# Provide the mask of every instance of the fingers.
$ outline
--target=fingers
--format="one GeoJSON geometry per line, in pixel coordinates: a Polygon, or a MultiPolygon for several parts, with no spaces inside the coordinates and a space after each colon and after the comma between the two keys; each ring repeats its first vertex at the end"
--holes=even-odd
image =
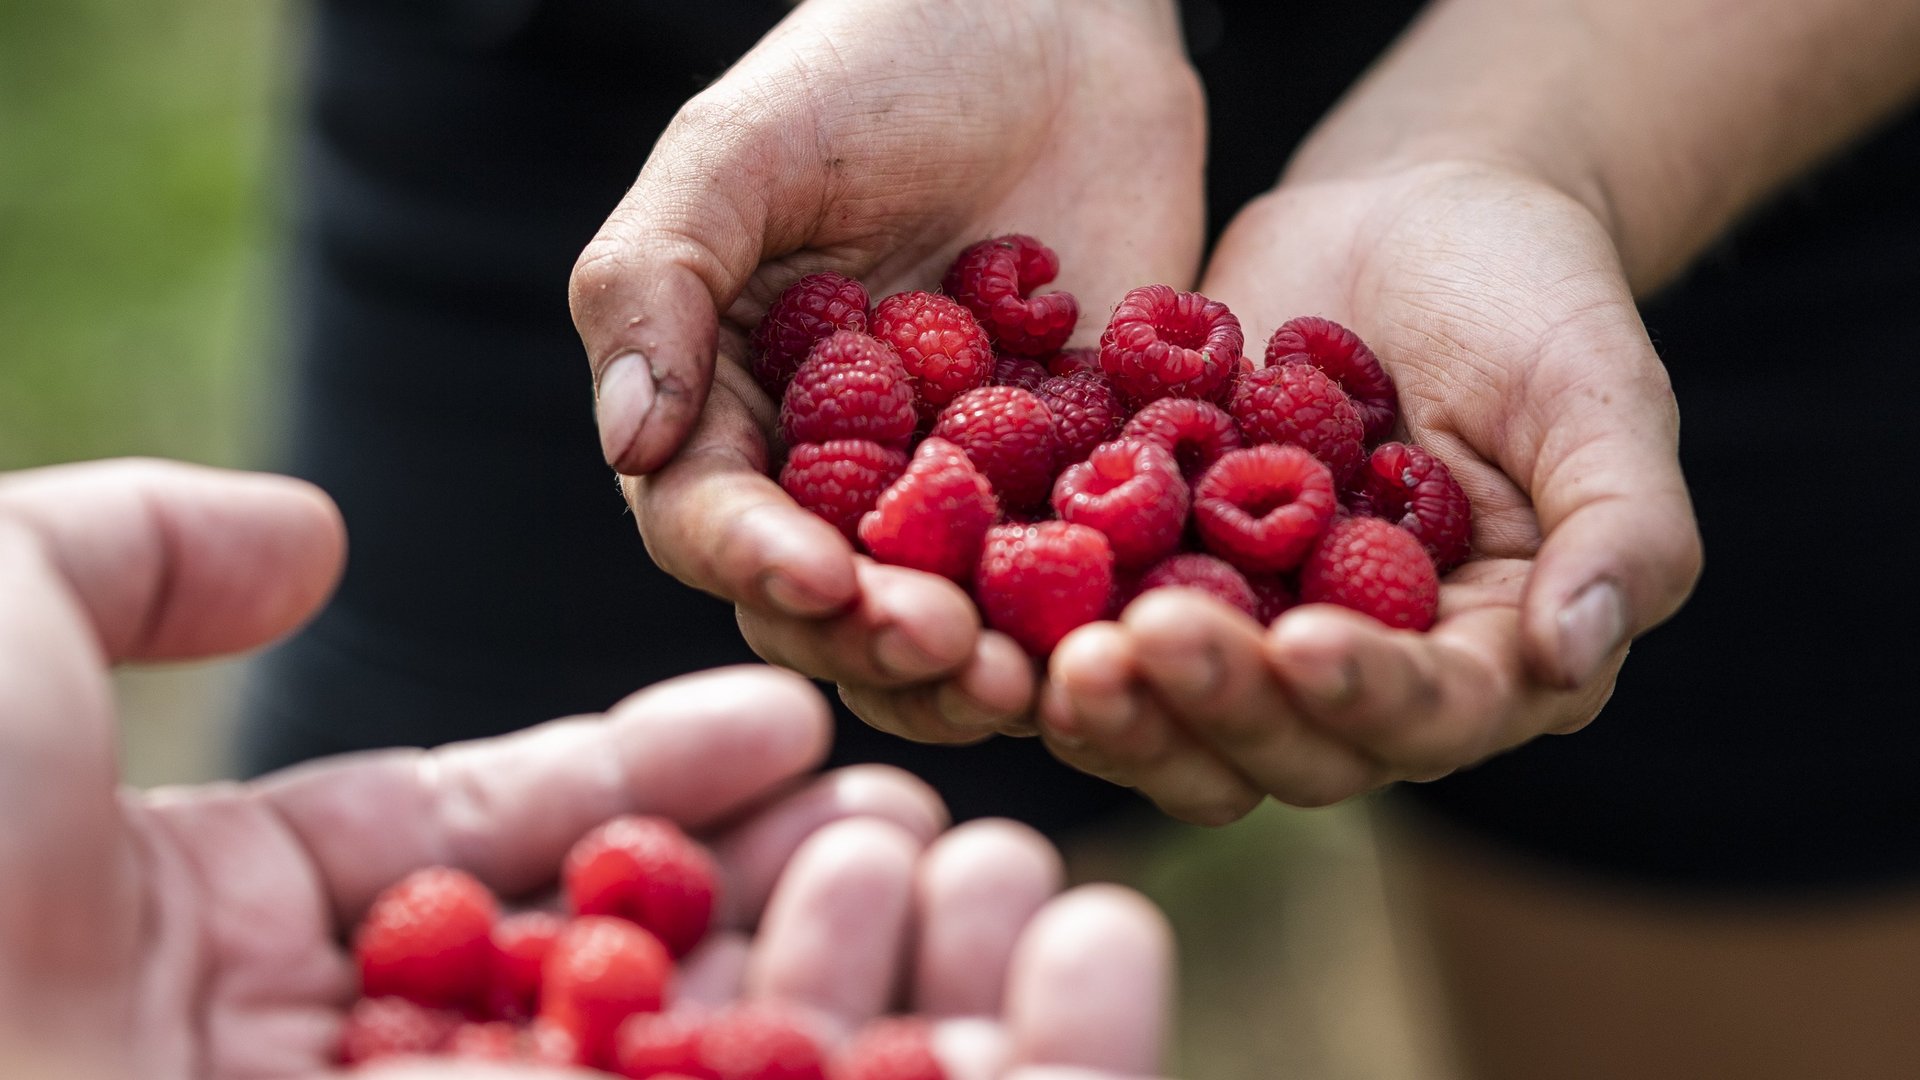
{"type": "Polygon", "coordinates": [[[743,611],[740,620],[744,636],[757,653],[767,660],[822,679],[882,687],[894,687],[957,673],[974,653],[981,628],[977,610],[964,591],[949,580],[931,574],[883,564],[861,557],[854,562],[859,599],[855,608],[824,620],[743,611]]]}
{"type": "Polygon", "coordinates": [[[1029,926],[1016,948],[1007,991],[1007,1019],[1018,1063],[1026,1065],[1073,1066],[1134,1075],[1156,1072],[1160,1060],[1172,978],[1173,949],[1171,932],[1159,911],[1137,894],[1113,886],[1088,886],[1068,892],[1048,905],[1029,926]]]}
{"type": "Polygon", "coordinates": [[[875,728],[920,742],[959,744],[977,742],[1012,727],[1032,710],[1035,678],[1031,661],[1017,644],[1003,634],[989,631],[979,635],[967,664],[949,678],[897,688],[851,683],[842,685],[839,695],[853,712],[875,728]]]}
{"type": "Polygon", "coordinates": [[[964,825],[940,838],[925,854],[915,888],[921,926],[913,966],[912,1011],[932,1016],[997,1016],[1001,1013],[1007,975],[1017,941],[1035,914],[1061,888],[1065,874],[1059,855],[1039,833],[1010,821],[981,821],[964,825]]]}

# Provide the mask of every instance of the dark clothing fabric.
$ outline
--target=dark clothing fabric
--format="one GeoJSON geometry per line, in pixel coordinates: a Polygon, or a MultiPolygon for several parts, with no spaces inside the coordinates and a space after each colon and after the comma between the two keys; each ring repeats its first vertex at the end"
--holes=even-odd
{"type": "MultiPolygon", "coordinates": [[[[291,468],[339,499],[353,535],[351,563],[339,596],[311,628],[265,661],[251,687],[241,753],[255,771],[326,752],[492,734],[565,713],[602,709],[640,684],[750,657],[726,605],[682,587],[649,565],[596,449],[584,360],[567,315],[564,286],[572,260],[629,183],[677,105],[721,72],[787,9],[772,0],[693,5],[663,0],[331,0],[318,6],[303,131],[291,468]]],[[[1896,660],[1912,645],[1913,576],[1901,574],[1892,485],[1875,463],[1900,460],[1901,404],[1914,398],[1920,276],[1920,123],[1910,118],[1784,200],[1645,314],[1674,374],[1688,425],[1684,459],[1699,502],[1711,565],[1694,604],[1637,648],[1612,705],[1584,734],[1544,741],[1406,796],[1496,842],[1593,871],[1687,886],[1820,887],[1913,878],[1920,869],[1920,790],[1907,779],[1920,739],[1896,660]],[[1864,499],[1839,477],[1868,480],[1864,499]]],[[[1210,90],[1212,226],[1272,184],[1292,147],[1409,18],[1417,5],[1187,1],[1188,42],[1210,90]]],[[[1137,800],[1057,766],[1029,739],[962,750],[921,747],[878,735],[843,715],[836,760],[891,760],[928,776],[962,815],[1009,814],[1055,832],[1137,800]]]]}

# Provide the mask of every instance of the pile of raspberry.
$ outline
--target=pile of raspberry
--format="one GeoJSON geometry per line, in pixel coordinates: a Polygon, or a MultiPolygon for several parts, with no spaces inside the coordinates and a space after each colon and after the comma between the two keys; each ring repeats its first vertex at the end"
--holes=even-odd
{"type": "Polygon", "coordinates": [[[1273,332],[1260,365],[1244,355],[1241,323],[1222,303],[1161,284],[1134,289],[1117,305],[1096,348],[1066,348],[1080,313],[1070,292],[1035,293],[1060,272],[1056,253],[1027,235],[1008,235],[971,246],[954,261],[939,292],[902,292],[872,305],[861,283],[832,272],[804,276],[776,299],[751,338],[753,373],[780,403],[780,433],[789,450],[779,481],[793,498],[880,561],[940,574],[971,590],[986,622],[1042,657],[1076,626],[1111,617],[1142,592],[1168,587],[1200,588],[1266,624],[1297,603],[1337,603],[1403,629],[1426,630],[1436,617],[1439,577],[1469,556],[1470,506],[1446,466],[1418,446],[1387,440],[1399,420],[1394,383],[1373,352],[1351,330],[1319,317],[1294,318],[1273,332]]]}
{"type": "Polygon", "coordinates": [[[675,1000],[676,964],[705,939],[714,918],[718,879],[712,855],[669,820],[628,815],[605,823],[578,841],[564,860],[561,907],[507,913],[487,887],[464,871],[438,866],[413,873],[379,895],[353,937],[362,995],[346,1016],[339,1056],[347,1066],[416,1056],[588,1068],[638,1080],[946,1080],[923,1022],[909,1018],[878,1019],[831,1053],[806,1013],[772,1002],[741,1003],[707,1011],[675,1000]]]}

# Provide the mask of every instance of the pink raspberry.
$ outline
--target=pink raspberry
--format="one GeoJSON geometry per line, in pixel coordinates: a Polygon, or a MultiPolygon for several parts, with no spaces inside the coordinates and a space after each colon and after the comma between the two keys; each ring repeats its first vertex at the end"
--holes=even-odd
{"type": "Polygon", "coordinates": [[[1278,575],[1257,575],[1247,578],[1258,603],[1256,617],[1261,623],[1270,624],[1298,603],[1297,593],[1287,579],[1278,575]]]}
{"type": "Polygon", "coordinates": [[[997,355],[994,371],[988,385],[1005,386],[1014,386],[1033,391],[1050,376],[1045,365],[1034,359],[1003,353],[997,355]]]}
{"type": "Polygon", "coordinates": [[[1361,418],[1368,446],[1388,436],[1397,418],[1397,396],[1392,379],[1371,349],[1354,332],[1339,324],[1323,318],[1307,316],[1290,320],[1275,331],[1267,344],[1266,367],[1298,363],[1310,364],[1333,378],[1352,399],[1361,418]]]}
{"type": "Polygon", "coordinates": [[[1219,406],[1191,399],[1169,398],[1149,404],[1128,420],[1123,430],[1123,437],[1153,442],[1173,454],[1189,484],[1193,483],[1224,454],[1243,446],[1243,437],[1230,416],[1219,406]]]}
{"type": "Polygon", "coordinates": [[[1137,405],[1168,397],[1206,398],[1231,376],[1242,358],[1243,334],[1238,320],[1225,306],[1197,293],[1181,293],[1166,285],[1151,285],[1131,290],[1117,306],[1100,342],[1102,367],[1116,387],[1137,405]]]}
{"type": "Polygon", "coordinates": [[[1337,501],[1331,476],[1325,466],[1298,447],[1265,445],[1231,452],[1220,459],[1203,477],[1194,490],[1194,519],[1204,546],[1246,573],[1270,573],[1295,569],[1329,524],[1337,501]]]}
{"type": "Polygon", "coordinates": [[[1056,376],[1064,376],[1084,371],[1104,377],[1104,370],[1100,363],[1100,349],[1092,347],[1064,348],[1047,360],[1047,367],[1050,374],[1056,376]]]}
{"type": "Polygon", "coordinates": [[[930,418],[962,392],[984,385],[994,371],[995,355],[990,339],[966,308],[951,298],[927,292],[907,292],[885,298],[875,308],[869,321],[872,335],[893,347],[913,381],[922,417],[930,418]]]}
{"type": "Polygon", "coordinates": [[[1288,364],[1260,369],[1242,378],[1229,411],[1249,444],[1277,443],[1300,446],[1328,465],[1337,484],[1344,484],[1364,455],[1362,422],[1353,403],[1331,378],[1308,364],[1288,364]]]}
{"type": "Polygon", "coordinates": [[[944,278],[944,291],[964,305],[1005,351],[1019,356],[1042,357],[1059,350],[1071,335],[1078,318],[1078,304],[1072,293],[1056,292],[1034,296],[1031,291],[1055,280],[1061,267],[1056,253],[1029,236],[1014,234],[977,243],[959,254],[944,278]]]}
{"type": "Polygon", "coordinates": [[[1189,491],[1172,456],[1151,442],[1123,440],[1098,446],[1085,461],[1065,469],[1055,481],[1051,503],[1061,520],[1091,527],[1106,535],[1119,567],[1142,567],[1172,552],[1179,545],[1189,505],[1189,491]]]}
{"type": "Polygon", "coordinates": [[[775,299],[749,338],[752,372],[769,394],[777,397],[817,342],[839,330],[864,331],[868,328],[869,297],[862,284],[833,271],[803,276],[775,299]]]}
{"type": "Polygon", "coordinates": [[[882,493],[873,509],[861,518],[856,535],[878,561],[942,575],[964,584],[971,580],[985,536],[1000,512],[991,487],[960,448],[942,438],[928,438],[920,444],[902,476],[882,493]]]}
{"type": "Polygon", "coordinates": [[[1050,377],[1035,392],[1054,417],[1054,432],[1058,454],[1054,467],[1061,468],[1084,460],[1094,447],[1113,438],[1126,417],[1124,405],[1103,376],[1092,372],[1082,372],[1071,375],[1050,377]]]}
{"type": "Polygon", "coordinates": [[[867,1024],[835,1058],[831,1075],[834,1080],[947,1080],[947,1073],[933,1052],[931,1029],[926,1021],[916,1018],[884,1018],[867,1024]]]}
{"type": "Polygon", "coordinates": [[[913,389],[903,364],[891,348],[862,332],[840,331],[820,341],[794,374],[783,397],[780,419],[781,435],[789,446],[843,439],[863,439],[904,450],[911,441],[917,422],[913,389]]]}
{"type": "Polygon", "coordinates": [[[875,507],[882,492],[894,483],[905,470],[909,459],[904,452],[863,440],[838,440],[819,444],[803,444],[793,447],[780,476],[781,487],[800,505],[836,527],[851,540],[856,539],[859,519],[875,507]]]}
{"type": "Polygon", "coordinates": [[[1023,508],[1044,502],[1051,485],[1056,449],[1053,417],[1041,399],[1029,391],[1014,387],[982,387],[959,394],[940,414],[930,434],[959,446],[988,480],[1006,508],[1023,508]]]}
{"type": "Polygon", "coordinates": [[[1125,597],[1127,603],[1149,591],[1162,588],[1186,588],[1199,590],[1256,618],[1259,602],[1253,589],[1244,575],[1225,561],[1209,555],[1197,553],[1182,553],[1170,556],[1153,565],[1139,577],[1125,597]]]}
{"type": "Polygon", "coordinates": [[[504,916],[495,923],[490,934],[493,952],[489,992],[489,1015],[502,1020],[523,1020],[537,1013],[540,980],[545,959],[564,927],[564,920],[556,914],[542,911],[528,911],[504,916]]]}
{"type": "Polygon", "coordinates": [[[1377,518],[1353,517],[1334,523],[1306,559],[1300,573],[1300,600],[1304,603],[1331,603],[1365,613],[1392,627],[1422,631],[1431,627],[1437,615],[1439,581],[1434,566],[1421,542],[1405,529],[1377,518]]]}
{"type": "Polygon", "coordinates": [[[603,915],[624,918],[651,931],[675,958],[686,956],[705,936],[716,911],[719,871],[712,853],[666,817],[624,814],[607,821],[578,840],[568,852],[562,868],[562,886],[572,910],[579,915],[603,915]]]}
{"type": "Polygon", "coordinates": [[[795,1011],[768,1004],[735,1004],[715,1013],[704,1026],[699,1039],[699,1065],[703,1071],[691,1075],[722,1080],[825,1080],[824,1054],[795,1011]]]}
{"type": "Polygon", "coordinates": [[[1418,446],[1392,442],[1377,447],[1353,478],[1346,502],[1354,514],[1379,518],[1398,524],[1420,540],[1442,574],[1463,563],[1470,553],[1471,509],[1467,496],[1444,464],[1418,446]]]}
{"type": "Polygon", "coordinates": [[[1094,529],[1060,520],[1028,526],[1014,525],[996,526],[988,535],[980,560],[975,592],[986,625],[1006,633],[1034,656],[1046,656],[1071,630],[1101,618],[1108,608],[1113,588],[1113,554],[1106,537],[1094,529]]]}
{"type": "Polygon", "coordinates": [[[635,1013],[624,1020],[617,1029],[615,1041],[615,1061],[620,1075],[631,1080],[651,1080],[673,1076],[695,1076],[709,1078],[715,1075],[700,1063],[700,1044],[705,1025],[703,1017],[684,1011],[635,1013]]]}
{"type": "Polygon", "coordinates": [[[461,1024],[461,1013],[454,1011],[427,1007],[397,996],[364,997],[353,1004],[342,1029],[339,1056],[344,1064],[353,1065],[391,1057],[428,1055],[439,1051],[461,1024]]]}
{"type": "Polygon", "coordinates": [[[573,1066],[579,1063],[578,1045],[571,1035],[556,1025],[540,1022],[524,1027],[501,1021],[471,1022],[460,1025],[446,1042],[441,1052],[444,1057],[460,1060],[560,1066],[573,1066]]]}

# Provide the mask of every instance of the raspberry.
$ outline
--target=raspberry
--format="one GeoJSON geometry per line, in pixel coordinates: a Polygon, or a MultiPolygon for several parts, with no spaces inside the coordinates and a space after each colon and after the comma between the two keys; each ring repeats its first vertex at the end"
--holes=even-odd
{"type": "Polygon", "coordinates": [[[656,1077],[680,1076],[711,1080],[718,1075],[700,1062],[700,1041],[705,1025],[698,1017],[681,1012],[668,1013],[639,1013],[628,1018],[621,1024],[616,1037],[616,1058],[619,1074],[632,1080],[651,1080],[656,1077]]]}
{"type": "Polygon", "coordinates": [[[555,943],[544,967],[541,994],[541,1018],[559,1026],[578,1041],[583,1062],[600,1068],[612,1063],[614,1035],[621,1022],[633,1013],[659,1011],[665,1002],[674,968],[667,949],[650,932],[622,918],[584,914],[571,922],[555,943]]]}
{"type": "Polygon", "coordinates": [[[1364,454],[1362,422],[1353,403],[1330,377],[1305,363],[1263,368],[1241,379],[1229,411],[1249,444],[1279,443],[1300,446],[1328,465],[1336,484],[1345,484],[1364,454]]]}
{"type": "Polygon", "coordinates": [[[751,335],[750,346],[753,373],[764,389],[777,397],[817,342],[838,330],[865,331],[868,326],[869,295],[860,283],[833,271],[803,276],[777,297],[751,335]]]}
{"type": "Polygon", "coordinates": [[[1147,405],[1126,422],[1121,437],[1154,442],[1174,456],[1189,484],[1193,483],[1224,454],[1243,446],[1242,434],[1231,418],[1220,406],[1191,399],[1169,398],[1147,405]]]}
{"type": "Polygon", "coordinates": [[[339,1057],[344,1064],[352,1065],[390,1057],[427,1055],[439,1051],[461,1022],[460,1013],[426,1007],[398,996],[365,997],[355,1002],[343,1024],[339,1057]]]}
{"type": "Polygon", "coordinates": [[[820,444],[803,444],[793,447],[780,476],[781,487],[801,506],[835,526],[852,541],[861,515],[873,509],[881,493],[903,474],[909,459],[904,452],[864,440],[837,440],[820,444]]]}
{"type": "Polygon", "coordinates": [[[466,1007],[483,1005],[491,964],[490,934],[499,906],[488,889],[470,875],[452,868],[436,867],[416,871],[378,895],[355,935],[354,947],[364,997],[397,996],[428,1006],[466,1007]]]}
{"type": "Polygon", "coordinates": [[[1395,628],[1428,630],[1437,616],[1438,582],[1433,563],[1418,539],[1405,529],[1377,518],[1353,517],[1333,524],[1305,561],[1300,574],[1300,598],[1303,603],[1331,603],[1365,613],[1395,628]]]}
{"type": "Polygon", "coordinates": [[[492,965],[488,1014],[497,1018],[512,1020],[526,1019],[537,1013],[540,978],[545,959],[565,925],[562,917],[548,912],[530,911],[506,916],[495,923],[491,933],[492,965]]]}
{"type": "Polygon", "coordinates": [[[1015,386],[1032,391],[1050,376],[1046,366],[1036,360],[1002,353],[997,356],[993,374],[988,385],[1005,386],[1015,386]]]}
{"type": "Polygon", "coordinates": [[[676,957],[683,956],[705,937],[715,909],[717,870],[712,855],[669,820],[659,817],[630,815],[613,818],[587,834],[570,849],[563,867],[562,881],[570,905],[577,914],[617,916],[649,930],[676,957]]]}
{"type": "Polygon", "coordinates": [[[1349,507],[1355,514],[1380,518],[1400,525],[1422,542],[1440,574],[1452,569],[1468,558],[1472,511],[1466,495],[1444,464],[1419,447],[1390,441],[1376,448],[1354,477],[1347,496],[1349,507]]]}
{"type": "Polygon", "coordinates": [[[455,1059],[563,1066],[578,1064],[577,1044],[565,1031],[551,1024],[538,1023],[522,1028],[509,1023],[495,1021],[482,1023],[465,1023],[458,1026],[442,1048],[442,1055],[455,1059]]]}
{"type": "Polygon", "coordinates": [[[1155,444],[1139,440],[1121,440],[1096,447],[1088,459],[1063,471],[1054,484],[1052,504],[1060,520],[1095,528],[1107,537],[1118,567],[1143,567],[1178,548],[1189,507],[1189,491],[1171,454],[1155,444]]]}
{"type": "Polygon", "coordinates": [[[1129,291],[1116,308],[1100,342],[1102,367],[1116,387],[1138,405],[1165,397],[1205,398],[1214,392],[1241,362],[1243,337],[1239,322],[1225,306],[1197,293],[1181,293],[1166,285],[1150,285],[1129,291]]]}
{"type": "Polygon", "coordinates": [[[1011,508],[1031,507],[1044,501],[1051,486],[1056,448],[1051,412],[1034,393],[1015,387],[983,387],[962,393],[940,413],[931,434],[961,448],[999,495],[1002,505],[1011,508]]]}
{"type": "Polygon", "coordinates": [[[1393,381],[1371,349],[1356,334],[1340,324],[1318,317],[1300,317],[1289,321],[1276,330],[1267,344],[1266,367],[1300,363],[1310,364],[1335,380],[1353,401],[1362,421],[1365,441],[1369,446],[1390,434],[1397,417],[1397,397],[1393,381]]]}
{"type": "Polygon", "coordinates": [[[842,439],[864,439],[905,450],[918,424],[913,389],[901,360],[890,347],[863,333],[841,330],[822,340],[794,374],[784,393],[780,415],[780,431],[788,446],[842,439]]]}
{"type": "Polygon", "coordinates": [[[1015,234],[977,243],[959,254],[943,280],[943,290],[966,307],[1006,353],[1037,358],[1058,351],[1071,335],[1077,321],[1079,304],[1071,293],[1055,292],[1033,297],[1032,290],[1055,280],[1060,268],[1057,254],[1031,237],[1015,234]]]}
{"type": "Polygon", "coordinates": [[[707,1071],[690,1075],[724,1080],[825,1080],[822,1050],[793,1014],[764,1004],[730,1007],[714,1015],[699,1037],[699,1064],[707,1071]]]}
{"type": "Polygon", "coordinates": [[[943,439],[930,437],[920,444],[902,476],[881,494],[873,510],[861,517],[857,536],[876,560],[937,574],[964,583],[971,580],[985,535],[999,515],[992,487],[959,447],[943,439]]]}
{"type": "Polygon", "coordinates": [[[947,1080],[947,1073],[933,1053],[931,1029],[925,1021],[912,1018],[891,1018],[871,1022],[837,1055],[832,1073],[833,1080],[947,1080]]]}
{"type": "Polygon", "coordinates": [[[1100,349],[1092,347],[1064,348],[1047,360],[1046,367],[1052,376],[1063,376],[1082,372],[1086,372],[1104,377],[1104,371],[1100,361],[1100,349]]]}
{"type": "Polygon", "coordinates": [[[1174,554],[1157,563],[1140,576],[1123,598],[1128,603],[1146,592],[1161,588],[1188,588],[1204,592],[1250,616],[1257,617],[1258,598],[1245,576],[1225,561],[1209,555],[1197,553],[1174,554]]]}
{"type": "Polygon", "coordinates": [[[1299,447],[1264,445],[1228,453],[1202,477],[1194,492],[1194,518],[1200,537],[1207,549],[1246,573],[1267,573],[1295,569],[1331,521],[1337,500],[1328,468],[1299,447]]]}
{"type": "Polygon", "coordinates": [[[966,308],[951,298],[922,291],[892,295],[875,306],[870,323],[872,335],[895,348],[914,385],[921,416],[930,418],[962,392],[984,385],[994,370],[995,356],[990,339],[966,308]]]}
{"type": "Polygon", "coordinates": [[[1247,578],[1257,600],[1256,618],[1263,623],[1270,624],[1298,603],[1296,591],[1285,578],[1275,575],[1257,575],[1247,578]]]}
{"type": "Polygon", "coordinates": [[[1031,526],[1016,525],[998,526],[989,532],[980,561],[976,592],[984,622],[1006,633],[1035,656],[1045,656],[1073,629],[1101,618],[1109,606],[1113,585],[1113,554],[1105,536],[1093,528],[1055,520],[1031,526]]]}
{"type": "Polygon", "coordinates": [[[1056,469],[1082,461],[1096,446],[1114,437],[1127,416],[1122,402],[1103,376],[1094,371],[1050,377],[1034,391],[1053,415],[1057,450],[1056,469]]]}

